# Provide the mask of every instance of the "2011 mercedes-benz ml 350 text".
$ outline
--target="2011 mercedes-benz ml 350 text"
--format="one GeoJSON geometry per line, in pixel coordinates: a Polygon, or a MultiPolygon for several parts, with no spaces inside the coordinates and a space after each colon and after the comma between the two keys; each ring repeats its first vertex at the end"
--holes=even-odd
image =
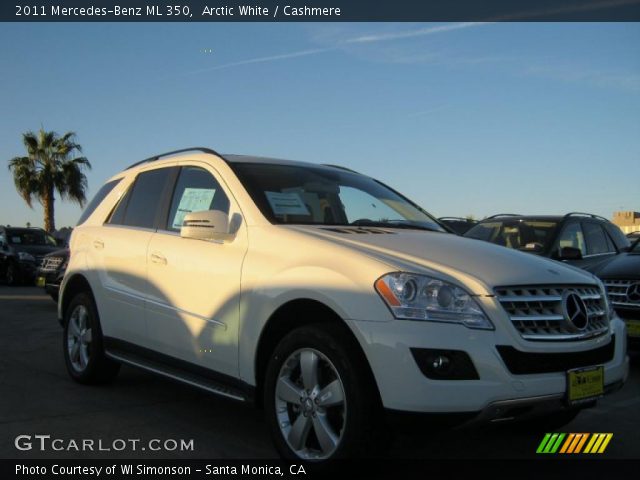
{"type": "Polygon", "coordinates": [[[611,308],[601,282],[593,275],[557,262],[451,234],[422,208],[377,180],[342,167],[233,155],[221,155],[209,149],[190,149],[157,156],[134,165],[107,181],[86,209],[72,235],[68,266],[61,288],[58,312],[64,327],[64,349],[68,373],[81,384],[111,381],[122,364],[129,364],[240,401],[250,401],[264,408],[276,447],[283,457],[319,460],[368,454],[381,436],[374,434],[391,412],[467,414],[479,421],[537,418],[560,425],[625,381],[628,371],[625,326],[611,308]]]}

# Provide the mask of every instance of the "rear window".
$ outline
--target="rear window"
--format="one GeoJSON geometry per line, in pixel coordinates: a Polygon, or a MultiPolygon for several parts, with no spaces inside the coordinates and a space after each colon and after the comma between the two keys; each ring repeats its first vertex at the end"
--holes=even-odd
{"type": "Polygon", "coordinates": [[[154,228],[155,220],[158,210],[161,204],[161,200],[168,181],[171,168],[162,168],[144,172],[138,175],[133,186],[122,200],[120,201],[108,223],[129,226],[145,228],[154,228]]]}
{"type": "Polygon", "coordinates": [[[81,225],[83,223],[88,219],[98,206],[104,199],[113,189],[121,180],[120,178],[115,180],[111,181],[104,184],[89,203],[81,215],[78,221],[77,225],[81,225]]]}

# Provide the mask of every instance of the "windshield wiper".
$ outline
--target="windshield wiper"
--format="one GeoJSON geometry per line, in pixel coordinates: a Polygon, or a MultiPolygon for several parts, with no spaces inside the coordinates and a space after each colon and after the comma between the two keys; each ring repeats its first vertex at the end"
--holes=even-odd
{"type": "Polygon", "coordinates": [[[400,221],[396,222],[390,221],[383,222],[383,221],[356,220],[347,225],[350,226],[373,227],[389,228],[406,229],[429,231],[438,232],[442,233],[442,230],[430,227],[423,225],[412,223],[405,221],[400,221]],[[408,222],[406,223],[399,223],[401,222],[408,222]]]}

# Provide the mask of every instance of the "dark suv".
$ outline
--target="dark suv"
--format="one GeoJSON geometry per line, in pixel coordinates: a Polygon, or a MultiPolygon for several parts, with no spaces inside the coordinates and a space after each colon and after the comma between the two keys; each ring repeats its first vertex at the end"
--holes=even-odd
{"type": "Polygon", "coordinates": [[[618,256],[611,261],[597,269],[593,272],[605,283],[611,303],[620,317],[626,322],[629,342],[629,346],[636,350],[640,350],[640,239],[637,239],[627,253],[618,256]]]}
{"type": "Polygon", "coordinates": [[[441,217],[437,219],[455,232],[457,235],[462,235],[479,222],[473,219],[458,217],[441,217]]]}
{"type": "Polygon", "coordinates": [[[502,214],[492,216],[482,221],[464,234],[465,237],[483,240],[496,244],[566,262],[570,264],[593,272],[609,261],[617,254],[628,250],[631,244],[618,227],[603,217],[584,213],[573,212],[562,216],[553,216],[502,214]]]}
{"type": "Polygon", "coordinates": [[[59,288],[64,276],[69,257],[69,248],[58,250],[44,256],[43,260],[40,265],[37,272],[36,285],[43,288],[51,297],[56,303],[58,300],[59,288]]]}
{"type": "Polygon", "coordinates": [[[24,228],[0,226],[0,276],[6,284],[13,285],[25,282],[34,282],[37,270],[45,255],[59,249],[56,240],[42,229],[36,228],[24,228]]]}

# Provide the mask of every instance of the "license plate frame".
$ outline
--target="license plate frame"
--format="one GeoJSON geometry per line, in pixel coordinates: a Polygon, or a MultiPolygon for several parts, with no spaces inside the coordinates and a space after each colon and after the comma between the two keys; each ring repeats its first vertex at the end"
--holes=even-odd
{"type": "Polygon", "coordinates": [[[627,329],[627,336],[630,337],[636,338],[640,337],[640,320],[625,320],[625,322],[627,329]]]}
{"type": "Polygon", "coordinates": [[[597,365],[588,367],[574,369],[566,371],[566,401],[571,406],[589,402],[598,399],[604,395],[604,365],[597,365]]]}

